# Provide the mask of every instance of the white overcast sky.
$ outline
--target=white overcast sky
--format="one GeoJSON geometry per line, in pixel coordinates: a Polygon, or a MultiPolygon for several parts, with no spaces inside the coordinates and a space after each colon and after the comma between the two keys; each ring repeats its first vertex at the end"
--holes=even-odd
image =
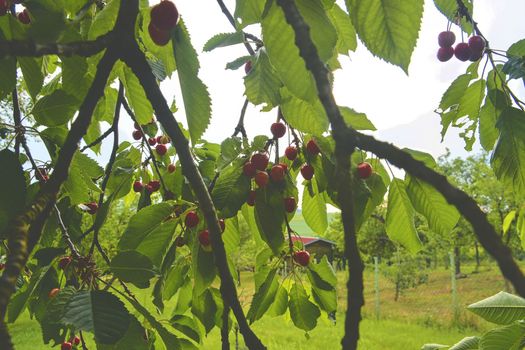
{"type": "MultiPolygon", "coordinates": [[[[379,138],[394,142],[404,147],[418,148],[429,152],[436,156],[444,152],[445,146],[440,144],[440,133],[439,117],[433,111],[437,106],[443,93],[456,76],[464,72],[468,64],[454,59],[444,64],[436,60],[437,34],[446,28],[447,21],[435,8],[431,0],[426,1],[422,27],[409,69],[408,76],[399,68],[373,57],[360,42],[357,51],[349,56],[339,56],[343,69],[336,71],[334,92],[338,104],[351,107],[367,114],[379,130],[376,134],[379,138]]],[[[231,32],[232,28],[215,1],[207,1],[179,0],[176,4],[188,27],[201,61],[200,75],[208,87],[212,97],[213,119],[204,137],[208,140],[218,142],[231,134],[236,124],[243,101],[243,70],[233,71],[223,69],[226,63],[247,53],[242,45],[217,49],[209,53],[202,52],[203,44],[217,32],[231,32]]],[[[525,0],[476,0],[474,16],[482,31],[489,39],[493,48],[507,49],[509,45],[525,36],[523,17],[525,10],[525,0]]],[[[246,122],[249,136],[269,132],[269,125],[275,120],[275,112],[259,113],[258,108],[251,105],[248,110],[246,122]]],[[[161,84],[166,96],[176,96],[177,104],[181,111],[175,117],[184,120],[181,96],[176,80],[161,84]]],[[[464,155],[462,141],[453,135],[444,141],[455,154],[464,155]]],[[[232,0],[224,2],[233,12],[235,4],[232,0]]],[[[249,27],[247,31],[258,35],[258,28],[249,27]]],[[[459,38],[459,30],[454,29],[459,38]]]]}

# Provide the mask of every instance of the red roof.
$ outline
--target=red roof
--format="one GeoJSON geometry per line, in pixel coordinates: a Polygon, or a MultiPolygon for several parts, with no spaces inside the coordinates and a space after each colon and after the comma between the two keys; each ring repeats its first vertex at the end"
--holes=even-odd
{"type": "Polygon", "coordinates": [[[318,241],[323,241],[332,244],[336,244],[333,242],[322,238],[316,237],[304,237],[292,236],[292,242],[301,241],[305,246],[318,241]]]}

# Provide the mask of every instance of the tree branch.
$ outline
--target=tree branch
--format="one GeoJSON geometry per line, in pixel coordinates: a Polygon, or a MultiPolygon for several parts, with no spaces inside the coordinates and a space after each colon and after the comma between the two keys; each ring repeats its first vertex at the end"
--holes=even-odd
{"type": "Polygon", "coordinates": [[[229,270],[224,245],[222,241],[216,211],[206,186],[192,156],[188,141],[182,132],[169,107],[146,60],[144,53],[136,45],[123,52],[122,60],[130,67],[139,80],[156,113],[157,118],[171,139],[177,151],[182,167],[183,173],[190,183],[199,202],[199,206],[204,215],[211,238],[211,243],[216,265],[221,279],[221,294],[226,303],[229,304],[238,322],[246,344],[251,349],[266,349],[259,339],[249,326],[239,301],[234,282],[229,270]]]}
{"type": "Polygon", "coordinates": [[[222,350],[228,350],[230,349],[229,336],[229,317],[230,309],[227,303],[224,303],[223,308],[222,319],[221,334],[221,338],[222,350]]]}
{"type": "MultiPolygon", "coordinates": [[[[230,23],[237,32],[237,26],[234,18],[224,3],[223,0],[217,0],[218,3],[222,11],[225,15],[230,23]]],[[[245,42],[244,41],[244,45],[251,56],[255,55],[255,52],[249,43],[245,42]]],[[[261,43],[260,39],[259,39],[252,35],[250,35],[251,40],[257,39],[258,43],[261,43]]],[[[244,33],[243,33],[245,37],[249,37],[244,33]]]]}
{"type": "Polygon", "coordinates": [[[42,44],[31,41],[12,40],[8,41],[0,41],[0,57],[11,56],[26,56],[37,57],[47,55],[71,56],[75,55],[87,57],[95,55],[108,47],[113,40],[113,32],[109,32],[91,41],[79,41],[67,43],[50,43],[42,44]]]}

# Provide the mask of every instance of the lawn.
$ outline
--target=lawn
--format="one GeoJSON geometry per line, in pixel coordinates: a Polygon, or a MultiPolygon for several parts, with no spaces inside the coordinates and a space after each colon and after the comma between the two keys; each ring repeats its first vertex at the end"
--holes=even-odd
{"type": "MultiPolygon", "coordinates": [[[[361,334],[360,349],[369,350],[397,349],[401,350],[418,349],[425,343],[430,342],[453,344],[465,336],[477,334],[490,326],[462,309],[459,319],[454,319],[450,291],[450,273],[443,268],[430,273],[428,283],[406,291],[396,303],[394,299],[394,286],[382,277],[380,281],[381,289],[381,320],[375,320],[373,281],[372,271],[365,272],[365,296],[364,319],[361,325],[361,334]]],[[[324,314],[319,320],[318,327],[306,336],[304,332],[294,327],[288,317],[266,317],[254,323],[253,328],[269,349],[324,349],[328,347],[340,348],[340,340],[343,334],[345,299],[344,288],[345,272],[338,272],[340,290],[339,294],[340,310],[337,315],[337,323],[333,324],[324,314]]],[[[470,274],[472,267],[465,267],[468,277],[457,281],[461,309],[468,304],[486,297],[504,289],[504,283],[496,267],[486,266],[479,273],[470,274]]],[[[17,349],[49,349],[50,346],[41,345],[41,335],[38,323],[29,319],[29,314],[25,313],[10,328],[17,349]]],[[[253,283],[249,273],[243,273],[240,288],[241,299],[247,304],[253,292],[253,283]]],[[[220,349],[220,335],[218,330],[214,329],[203,342],[201,349],[220,349]]],[[[137,297],[152,310],[150,296],[147,291],[137,291],[137,297]]],[[[231,332],[230,339],[234,350],[235,333],[231,332]]],[[[170,313],[169,309],[160,318],[168,318],[170,313]]],[[[242,350],[242,337],[239,336],[242,350]]]]}

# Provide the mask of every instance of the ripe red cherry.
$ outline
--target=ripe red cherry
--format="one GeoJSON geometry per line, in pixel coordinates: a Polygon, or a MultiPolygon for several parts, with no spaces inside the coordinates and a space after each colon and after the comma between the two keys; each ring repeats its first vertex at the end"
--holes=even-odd
{"type": "Polygon", "coordinates": [[[256,167],[250,162],[246,162],[243,167],[243,174],[248,177],[251,178],[255,176],[257,171],[256,167]]]}
{"type": "Polygon", "coordinates": [[[141,140],[143,135],[142,131],[140,130],[134,130],[132,134],[133,139],[137,140],[141,140]]]}
{"type": "Polygon", "coordinates": [[[148,137],[148,142],[150,146],[155,146],[156,144],[156,138],[152,137],[150,137],[149,139],[148,137]]]}
{"type": "Polygon", "coordinates": [[[310,254],[308,251],[304,250],[301,250],[294,252],[293,257],[294,261],[300,265],[303,266],[307,266],[309,263],[310,258],[310,254]]]}
{"type": "Polygon", "coordinates": [[[288,146],[285,150],[285,156],[291,161],[295,160],[297,158],[298,152],[297,148],[293,146],[288,146]]]}
{"type": "Polygon", "coordinates": [[[454,33],[450,31],[442,31],[438,36],[438,43],[441,48],[445,48],[450,47],[455,43],[456,38],[454,33]]]}
{"type": "Polygon", "coordinates": [[[198,225],[199,221],[199,217],[195,211],[189,211],[185,218],[185,223],[186,227],[191,228],[192,228],[198,225]]]}
{"type": "Polygon", "coordinates": [[[58,267],[63,270],[67,268],[68,267],[72,260],[73,259],[69,256],[65,256],[60,259],[58,263],[58,267]]]}
{"type": "Polygon", "coordinates": [[[478,52],[474,52],[473,50],[469,59],[471,62],[475,62],[482,58],[483,56],[483,51],[478,52]]]}
{"type": "Polygon", "coordinates": [[[285,173],[286,173],[288,169],[288,165],[284,163],[280,163],[279,166],[280,166],[284,169],[285,173]]]}
{"type": "Polygon", "coordinates": [[[144,187],[146,191],[146,192],[150,194],[154,192],[154,190],[152,186],[148,184],[147,183],[144,187]]]}
{"type": "Polygon", "coordinates": [[[80,343],[80,338],[77,336],[76,336],[72,339],[71,343],[72,341],[72,344],[77,345],[81,344],[80,343]]]}
{"type": "Polygon", "coordinates": [[[178,247],[182,247],[186,244],[185,240],[183,236],[178,236],[175,241],[176,246],[178,247]]]}
{"type": "Polygon", "coordinates": [[[294,197],[288,197],[284,199],[284,204],[286,212],[291,213],[296,209],[296,201],[294,197]]]}
{"type": "Polygon", "coordinates": [[[160,181],[158,180],[151,180],[150,182],[149,180],[148,186],[151,188],[152,192],[158,191],[160,188],[160,181]]]}
{"type": "Polygon", "coordinates": [[[275,139],[276,138],[280,138],[284,136],[286,132],[286,125],[280,122],[276,122],[271,125],[271,132],[275,139]]]}
{"type": "Polygon", "coordinates": [[[255,167],[256,169],[261,171],[266,170],[267,166],[268,166],[269,160],[268,155],[264,153],[255,153],[251,158],[251,162],[255,167]]]}
{"type": "Polygon", "coordinates": [[[256,184],[261,188],[265,187],[268,184],[269,180],[269,176],[267,172],[263,171],[256,173],[255,180],[256,184]]]}
{"type": "Polygon", "coordinates": [[[133,184],[133,188],[134,192],[141,192],[144,186],[140,181],[135,181],[133,184]]]}
{"type": "Polygon", "coordinates": [[[28,12],[27,9],[24,9],[22,12],[18,13],[17,17],[20,22],[27,25],[31,23],[31,20],[28,12]]]}
{"type": "Polygon", "coordinates": [[[168,172],[171,173],[175,172],[176,168],[175,164],[170,163],[167,168],[168,172]]]}
{"type": "Polygon", "coordinates": [[[2,16],[6,14],[9,10],[9,5],[7,1],[8,0],[0,0],[0,16],[2,16]]]}
{"type": "Polygon", "coordinates": [[[209,246],[211,242],[210,241],[209,232],[207,229],[200,232],[199,231],[198,239],[201,245],[207,247],[205,246],[209,246]]]}
{"type": "Polygon", "coordinates": [[[156,142],[160,144],[161,143],[162,135],[156,137],[156,142]]]}
{"type": "Polygon", "coordinates": [[[248,195],[246,202],[249,206],[253,206],[255,205],[256,195],[256,191],[252,190],[251,190],[248,195]]]}
{"type": "Polygon", "coordinates": [[[225,230],[225,223],[224,219],[220,219],[218,222],[221,229],[221,232],[224,232],[225,230]]]}
{"type": "Polygon", "coordinates": [[[159,46],[164,46],[168,44],[171,38],[170,32],[168,31],[164,31],[157,28],[153,23],[152,21],[148,26],[148,31],[151,38],[154,43],[159,46]]]}
{"type": "Polygon", "coordinates": [[[368,178],[372,175],[373,171],[372,166],[367,162],[363,162],[358,164],[357,169],[358,174],[359,178],[363,179],[367,179],[368,178]]]}
{"type": "Polygon", "coordinates": [[[139,124],[136,122],[134,122],[134,127],[136,130],[140,130],[141,129],[139,124]]]}
{"type": "Polygon", "coordinates": [[[98,208],[98,203],[94,202],[84,204],[89,208],[87,211],[89,214],[93,215],[97,212],[98,208]]]}
{"type": "Polygon", "coordinates": [[[306,165],[303,165],[300,171],[304,179],[309,180],[311,180],[312,179],[314,174],[314,167],[308,164],[304,164],[306,165]]]}
{"type": "Polygon", "coordinates": [[[71,342],[63,342],[61,345],[61,350],[70,350],[72,349],[72,345],[71,342]]]}
{"type": "Polygon", "coordinates": [[[314,156],[320,153],[320,150],[318,146],[314,140],[313,139],[307,142],[306,149],[310,155],[314,156]]]}
{"type": "Polygon", "coordinates": [[[454,50],[454,53],[457,59],[461,61],[466,61],[470,58],[471,54],[471,51],[468,43],[463,43],[463,42],[457,44],[454,50]]]}
{"type": "Polygon", "coordinates": [[[437,57],[439,61],[444,62],[449,61],[454,55],[454,48],[450,47],[444,47],[446,48],[441,47],[443,48],[439,48],[437,53],[437,57]]]}
{"type": "Polygon", "coordinates": [[[280,165],[274,165],[271,169],[270,174],[271,180],[275,182],[279,182],[283,181],[285,174],[285,169],[280,165]]]}
{"type": "Polygon", "coordinates": [[[40,181],[44,182],[48,180],[47,169],[42,167],[39,167],[35,173],[35,178],[39,181],[40,181]]]}
{"type": "Polygon", "coordinates": [[[166,145],[162,144],[158,144],[155,148],[157,153],[161,156],[165,155],[167,151],[167,149],[166,145]]]}
{"type": "Polygon", "coordinates": [[[245,64],[244,69],[246,74],[249,74],[252,69],[252,61],[247,61],[245,64]]]}
{"type": "Polygon", "coordinates": [[[481,52],[485,49],[486,44],[484,39],[481,36],[475,35],[471,37],[470,37],[468,41],[468,45],[471,51],[474,52],[480,53],[481,52]]]}
{"type": "Polygon", "coordinates": [[[50,298],[54,298],[60,291],[60,289],[58,288],[53,288],[53,290],[52,288],[48,294],[49,299],[50,298]]]}
{"type": "Polygon", "coordinates": [[[172,29],[177,23],[179,16],[178,11],[174,3],[168,0],[163,0],[158,4],[152,7],[151,12],[151,22],[154,26],[160,30],[164,31],[168,31],[172,29]]]}

